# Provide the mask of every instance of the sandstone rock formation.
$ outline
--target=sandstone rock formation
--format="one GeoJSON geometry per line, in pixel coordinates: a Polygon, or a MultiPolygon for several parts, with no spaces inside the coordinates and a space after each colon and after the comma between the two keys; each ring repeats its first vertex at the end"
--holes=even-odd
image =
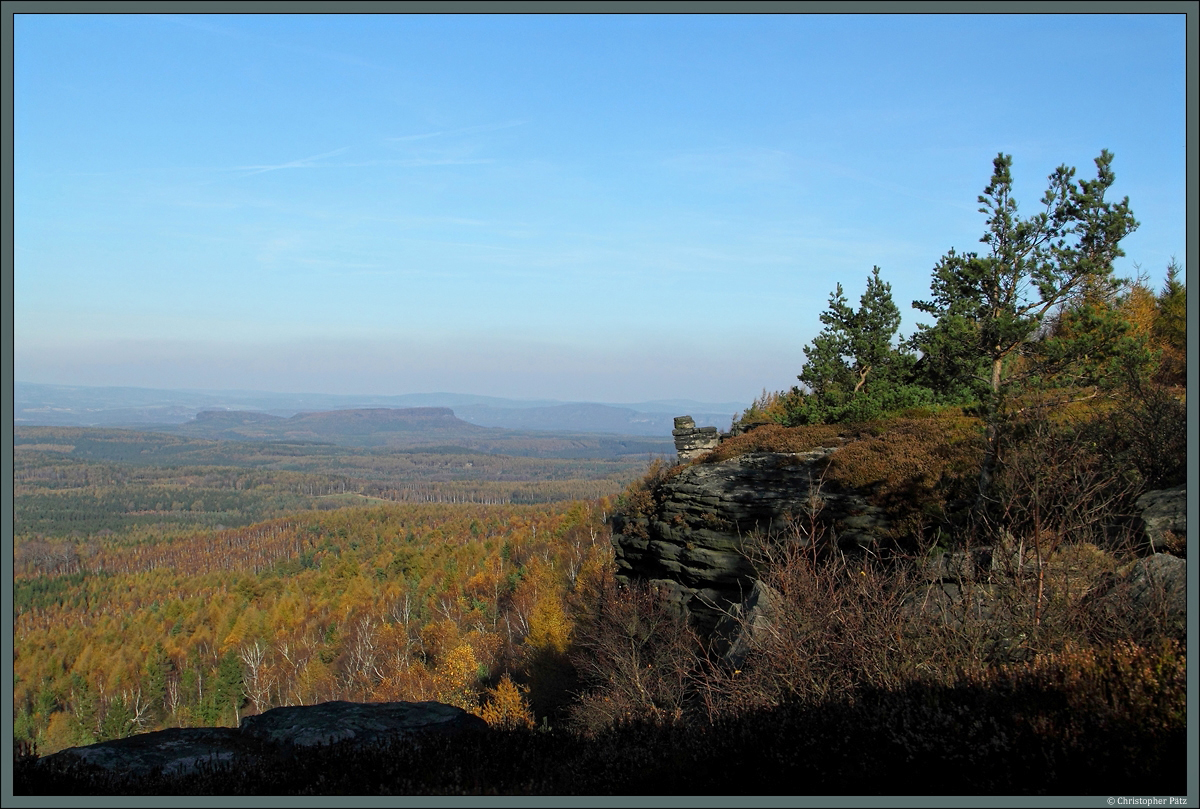
{"type": "Polygon", "coordinates": [[[753,588],[756,576],[749,546],[756,537],[786,535],[802,543],[812,541],[812,532],[845,548],[873,544],[888,526],[881,509],[870,505],[864,495],[821,480],[824,462],[835,449],[823,448],[801,453],[750,453],[720,462],[687,465],[658,488],[653,513],[615,515],[613,523],[618,579],[643,579],[665,590],[671,601],[688,610],[700,632],[710,633],[728,608],[743,601],[753,588]]]}
{"type": "Polygon", "coordinates": [[[134,776],[145,776],[157,771],[167,776],[189,773],[206,764],[217,763],[246,767],[257,765],[295,749],[342,742],[364,745],[425,732],[450,733],[487,728],[485,721],[456,707],[436,702],[353,703],[337,701],[308,706],[281,707],[242,719],[238,728],[174,728],[60,751],[39,759],[38,766],[57,767],[77,762],[134,776]]]}
{"type": "MultiPolygon", "coordinates": [[[[755,545],[763,536],[785,537],[804,548],[814,534],[848,552],[875,544],[889,528],[884,511],[868,502],[865,492],[844,488],[822,478],[822,470],[836,447],[798,453],[756,452],[717,462],[695,462],[675,468],[654,488],[652,507],[613,516],[618,580],[647,580],[690,616],[695,627],[708,637],[720,639],[734,663],[748,639],[739,637],[750,615],[765,614],[769,599],[761,591],[754,563],[755,545]]],[[[1038,555],[1010,537],[1010,542],[944,552],[925,561],[925,582],[908,607],[922,611],[961,607],[961,588],[971,587],[973,610],[989,613],[990,584],[1038,575],[1038,555]]],[[[1164,613],[1170,622],[1184,616],[1183,560],[1157,554],[1122,572],[1124,607],[1164,613]]],[[[1153,550],[1169,549],[1182,556],[1186,535],[1186,486],[1145,494],[1138,502],[1145,531],[1153,550]]],[[[688,417],[679,418],[675,432],[681,460],[697,454],[697,433],[688,417]]]]}
{"type": "Polygon", "coordinates": [[[713,634],[716,641],[715,651],[727,665],[734,669],[741,669],[748,654],[758,645],[771,642],[771,623],[776,617],[780,596],[773,588],[761,581],[755,580],[750,591],[742,602],[731,606],[716,624],[713,634]]]}
{"type": "Polygon", "coordinates": [[[672,433],[680,461],[688,461],[718,446],[721,438],[716,427],[696,428],[695,423],[691,416],[683,416],[674,418],[674,429],[672,433]]]}
{"type": "Polygon", "coordinates": [[[1135,563],[1128,572],[1131,598],[1136,609],[1148,611],[1161,611],[1168,621],[1175,621],[1185,625],[1186,618],[1187,560],[1167,554],[1157,553],[1135,563]]]}

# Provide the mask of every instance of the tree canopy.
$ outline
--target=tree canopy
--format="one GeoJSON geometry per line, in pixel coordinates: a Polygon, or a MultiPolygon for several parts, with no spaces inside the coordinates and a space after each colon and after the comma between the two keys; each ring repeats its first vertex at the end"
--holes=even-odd
{"type": "Polygon", "coordinates": [[[880,278],[880,267],[874,266],[857,309],[849,306],[841,283],[830,296],[828,309],[819,316],[825,328],[804,350],[807,359],[798,378],[809,389],[806,393],[795,387],[787,403],[788,419],[794,423],[812,423],[870,419],[890,410],[919,403],[928,397],[908,383],[915,355],[897,344],[896,336],[900,323],[900,313],[892,298],[891,286],[880,278]]]}
{"type": "Polygon", "coordinates": [[[931,283],[932,299],[913,303],[914,308],[937,317],[934,326],[920,325],[912,343],[927,357],[938,384],[962,386],[985,401],[1002,393],[1005,385],[1022,377],[1026,367],[1019,362],[1023,349],[1037,337],[1044,320],[1059,306],[1076,297],[1086,299],[1105,295],[1118,285],[1112,274],[1114,260],[1123,255],[1119,242],[1138,227],[1126,197],[1116,204],[1104,198],[1116,178],[1111,167],[1113,155],[1105,149],[1096,160],[1096,179],[1075,181],[1075,169],[1062,165],[1051,174],[1038,212],[1027,218],[1020,217],[1014,196],[1010,154],[995,157],[991,181],[979,198],[980,212],[987,215],[987,230],[980,239],[987,251],[960,254],[952,248],[935,266],[931,283]]]}

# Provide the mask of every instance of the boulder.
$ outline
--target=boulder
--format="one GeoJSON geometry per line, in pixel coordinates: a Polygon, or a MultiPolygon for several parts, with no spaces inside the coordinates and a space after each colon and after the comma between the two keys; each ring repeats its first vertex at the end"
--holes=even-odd
{"type": "Polygon", "coordinates": [[[1137,504],[1141,514],[1142,529],[1153,551],[1169,551],[1177,555],[1185,555],[1187,522],[1187,488],[1185,484],[1173,488],[1146,492],[1138,499],[1137,504]]]}
{"type": "Polygon", "coordinates": [[[769,637],[775,612],[780,602],[780,596],[773,588],[759,580],[754,580],[753,586],[741,603],[731,607],[718,622],[713,632],[714,650],[727,666],[736,669],[742,668],[747,654],[757,646],[765,642],[769,637]]]}
{"type": "Polygon", "coordinates": [[[984,546],[970,549],[940,553],[929,558],[926,565],[926,576],[929,581],[942,582],[984,581],[989,578],[994,567],[993,552],[991,547],[984,546]]]}
{"type": "Polygon", "coordinates": [[[69,748],[38,759],[38,767],[61,767],[76,762],[111,771],[141,777],[156,771],[168,776],[191,773],[204,764],[230,763],[258,756],[258,752],[236,728],[219,727],[215,728],[173,728],[85,746],[69,748]]]}
{"type": "Polygon", "coordinates": [[[456,707],[436,702],[355,703],[337,701],[308,706],[281,707],[243,718],[238,728],[174,728],[81,747],[69,748],[39,759],[38,765],[51,768],[70,765],[75,762],[134,776],[145,776],[157,771],[167,776],[192,773],[205,764],[230,764],[241,769],[264,765],[297,749],[339,743],[367,745],[394,740],[422,732],[449,733],[488,728],[482,719],[456,707]]]}
{"type": "Polygon", "coordinates": [[[1186,635],[1187,621],[1187,575],[1186,560],[1169,554],[1157,553],[1120,568],[1115,574],[1105,574],[1101,582],[1087,595],[1085,602],[1096,615],[1108,622],[1114,622],[1143,636],[1171,635],[1182,639],[1186,635]]]}
{"type": "Polygon", "coordinates": [[[972,623],[992,621],[996,616],[995,588],[988,584],[973,584],[965,580],[959,582],[941,581],[919,586],[902,600],[900,615],[905,618],[936,619],[948,626],[959,628],[972,623]]]}
{"type": "Polygon", "coordinates": [[[358,703],[342,701],[334,701],[311,706],[280,707],[242,719],[238,730],[242,735],[272,745],[307,747],[350,740],[369,743],[425,731],[456,732],[465,729],[482,729],[488,727],[483,720],[457,707],[433,701],[421,702],[358,703]]]}
{"type": "Polygon", "coordinates": [[[1147,558],[1139,560],[1126,570],[1119,571],[1118,576],[1126,579],[1132,608],[1142,613],[1146,617],[1160,622],[1169,627],[1186,632],[1187,599],[1187,583],[1186,560],[1164,553],[1157,553],[1147,558]]]}

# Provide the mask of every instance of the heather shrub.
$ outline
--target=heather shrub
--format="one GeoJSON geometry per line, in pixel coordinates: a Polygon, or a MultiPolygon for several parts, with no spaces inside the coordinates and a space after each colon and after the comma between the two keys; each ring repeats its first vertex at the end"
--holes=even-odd
{"type": "Polygon", "coordinates": [[[886,510],[891,520],[893,537],[915,551],[914,540],[930,528],[947,525],[951,512],[972,496],[983,452],[983,444],[979,421],[954,407],[927,418],[898,417],[885,421],[855,425],[850,439],[830,459],[825,479],[835,484],[869,491],[871,500],[886,510]]]}
{"type": "Polygon", "coordinates": [[[1167,388],[1151,384],[1134,386],[1128,401],[1091,425],[1086,436],[1111,461],[1136,469],[1148,488],[1170,487],[1187,481],[1187,424],[1185,403],[1167,388]]]}
{"type": "Polygon", "coordinates": [[[702,463],[717,463],[745,454],[755,452],[806,452],[822,447],[838,446],[846,429],[831,425],[818,425],[803,427],[785,427],[775,424],[768,424],[725,440],[716,448],[698,459],[702,463]]]}
{"type": "Polygon", "coordinates": [[[1049,556],[1060,544],[1086,542],[1108,544],[1114,528],[1131,509],[1135,498],[1142,490],[1141,480],[1130,465],[1119,462],[1088,436],[1097,423],[1061,415],[1057,421],[1037,417],[1012,423],[1005,439],[993,485],[981,516],[994,537],[1006,532],[1026,540],[1038,556],[1049,556]]]}
{"type": "Polygon", "coordinates": [[[657,458],[652,460],[643,476],[629,484],[618,498],[616,504],[617,510],[626,517],[642,517],[651,514],[659,503],[659,488],[666,482],[677,476],[684,466],[677,463],[669,463],[661,459],[657,458]]]}

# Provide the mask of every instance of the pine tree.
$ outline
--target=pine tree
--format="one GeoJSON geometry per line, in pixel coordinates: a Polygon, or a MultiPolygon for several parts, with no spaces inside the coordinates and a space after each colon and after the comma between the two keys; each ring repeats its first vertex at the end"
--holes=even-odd
{"type": "Polygon", "coordinates": [[[1179,278],[1180,268],[1174,257],[1168,266],[1164,287],[1157,299],[1157,314],[1152,330],[1155,341],[1161,352],[1160,379],[1167,384],[1186,385],[1187,375],[1187,338],[1186,334],[1187,320],[1186,288],[1179,278]]]}
{"type": "Polygon", "coordinates": [[[840,282],[830,297],[828,309],[819,316],[825,327],[805,350],[806,361],[798,378],[809,389],[807,395],[795,387],[785,402],[789,423],[813,423],[871,419],[892,410],[915,405],[927,399],[927,395],[906,383],[914,358],[911,352],[893,344],[900,322],[900,313],[892,298],[890,285],[880,279],[880,269],[876,266],[869,277],[857,310],[850,306],[840,282]]]}
{"type": "MultiPolygon", "coordinates": [[[[982,404],[989,446],[980,475],[981,496],[987,491],[998,450],[1000,419],[1016,384],[1028,378],[1025,352],[1040,335],[1044,320],[1056,308],[1078,295],[1086,299],[1104,294],[1118,283],[1112,277],[1113,260],[1123,255],[1119,242],[1137,228],[1127,197],[1117,204],[1104,199],[1115,178],[1111,168],[1113,155],[1105,149],[1096,159],[1097,179],[1075,181],[1075,169],[1062,165],[1051,174],[1040,212],[1022,219],[1014,196],[1010,154],[994,158],[992,179],[978,200],[987,219],[987,230],[980,241],[988,247],[984,253],[950,251],[937,263],[931,284],[932,300],[913,302],[913,306],[938,318],[934,326],[919,326],[912,344],[922,352],[941,384],[972,392],[982,404]]],[[[1058,344],[1051,358],[1059,369],[1076,357],[1086,356],[1094,341],[1074,345],[1058,344]]],[[[1109,340],[1117,324],[1103,324],[1109,340]]]]}
{"type": "Polygon", "coordinates": [[[242,664],[236,650],[230,649],[220,659],[217,670],[217,675],[211,691],[212,701],[210,716],[214,722],[227,722],[231,720],[235,726],[240,719],[240,711],[245,701],[242,664]]]}

